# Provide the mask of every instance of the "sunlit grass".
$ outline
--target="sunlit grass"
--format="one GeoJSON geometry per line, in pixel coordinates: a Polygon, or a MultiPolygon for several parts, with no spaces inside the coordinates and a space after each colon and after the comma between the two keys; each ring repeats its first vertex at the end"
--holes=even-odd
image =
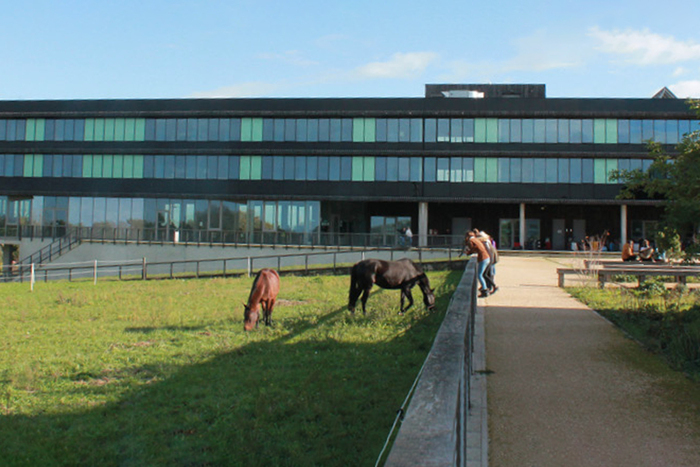
{"type": "Polygon", "coordinates": [[[2,284],[0,292],[0,394],[0,465],[369,465],[376,459],[396,413],[429,349],[460,273],[437,272],[428,274],[438,297],[438,312],[429,313],[421,304],[420,292],[415,288],[416,304],[405,316],[398,316],[399,292],[375,289],[369,301],[367,316],[346,311],[349,277],[283,277],[279,300],[273,314],[274,326],[243,332],[243,307],[252,279],[177,280],[149,282],[39,283],[31,293],[28,284],[2,284]]]}

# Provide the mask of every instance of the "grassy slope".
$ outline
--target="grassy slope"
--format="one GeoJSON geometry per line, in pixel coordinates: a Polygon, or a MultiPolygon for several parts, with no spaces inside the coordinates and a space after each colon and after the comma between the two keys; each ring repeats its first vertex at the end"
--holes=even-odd
{"type": "Polygon", "coordinates": [[[60,283],[38,284],[35,293],[29,293],[27,284],[3,284],[0,291],[0,371],[0,465],[366,465],[375,462],[394,417],[428,351],[460,273],[437,272],[429,274],[438,299],[438,313],[428,313],[421,305],[398,317],[399,292],[374,290],[366,317],[346,312],[348,277],[283,277],[280,301],[273,315],[276,326],[246,333],[242,330],[242,301],[246,299],[252,279],[147,282],[60,283]]]}

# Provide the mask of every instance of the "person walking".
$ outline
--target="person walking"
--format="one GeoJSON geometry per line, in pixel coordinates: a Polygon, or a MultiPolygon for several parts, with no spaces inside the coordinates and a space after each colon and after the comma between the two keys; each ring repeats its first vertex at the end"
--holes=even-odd
{"type": "Polygon", "coordinates": [[[493,238],[485,232],[474,229],[473,231],[477,239],[483,242],[489,255],[489,263],[484,274],[484,278],[490,295],[494,293],[499,289],[495,282],[496,267],[495,267],[498,261],[498,253],[493,238]]]}

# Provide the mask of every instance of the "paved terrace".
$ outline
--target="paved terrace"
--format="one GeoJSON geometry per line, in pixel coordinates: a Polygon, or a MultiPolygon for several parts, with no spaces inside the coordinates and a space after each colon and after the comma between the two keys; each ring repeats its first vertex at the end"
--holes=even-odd
{"type": "Polygon", "coordinates": [[[700,466],[700,384],[691,382],[681,374],[667,369],[663,363],[626,337],[615,327],[557,287],[556,267],[570,267],[565,258],[521,257],[503,256],[497,270],[498,293],[479,302],[485,311],[487,368],[492,372],[487,378],[488,399],[489,467],[599,466],[700,466]]]}

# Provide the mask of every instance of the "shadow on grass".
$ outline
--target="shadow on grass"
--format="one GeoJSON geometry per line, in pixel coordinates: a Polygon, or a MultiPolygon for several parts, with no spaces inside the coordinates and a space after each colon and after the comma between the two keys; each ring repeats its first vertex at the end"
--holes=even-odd
{"type": "MultiPolygon", "coordinates": [[[[450,298],[447,293],[438,300],[439,312],[409,315],[410,325],[391,340],[369,344],[344,343],[333,338],[336,328],[305,336],[306,331],[326,326],[349,312],[343,307],[313,319],[285,323],[286,334],[271,341],[253,342],[193,365],[172,369],[173,376],[127,391],[117,402],[75,413],[28,416],[8,415],[0,418],[0,465],[126,465],[130,466],[179,465],[371,465],[380,451],[393,419],[428,351],[450,298]]],[[[372,320],[383,320],[382,312],[368,312],[366,317],[357,314],[342,324],[371,329],[372,320]]],[[[130,373],[152,375],[160,372],[155,368],[129,368],[130,373]]],[[[84,395],[92,397],[100,395],[100,386],[86,384],[84,395]]],[[[132,328],[131,332],[152,332],[152,328],[132,328]]],[[[85,383],[90,383],[90,375],[84,375],[85,383]]]]}
{"type": "Polygon", "coordinates": [[[124,332],[129,333],[135,333],[148,334],[160,331],[190,332],[194,332],[201,331],[207,329],[207,327],[203,325],[201,326],[173,326],[151,327],[128,327],[124,329],[124,332]]]}

